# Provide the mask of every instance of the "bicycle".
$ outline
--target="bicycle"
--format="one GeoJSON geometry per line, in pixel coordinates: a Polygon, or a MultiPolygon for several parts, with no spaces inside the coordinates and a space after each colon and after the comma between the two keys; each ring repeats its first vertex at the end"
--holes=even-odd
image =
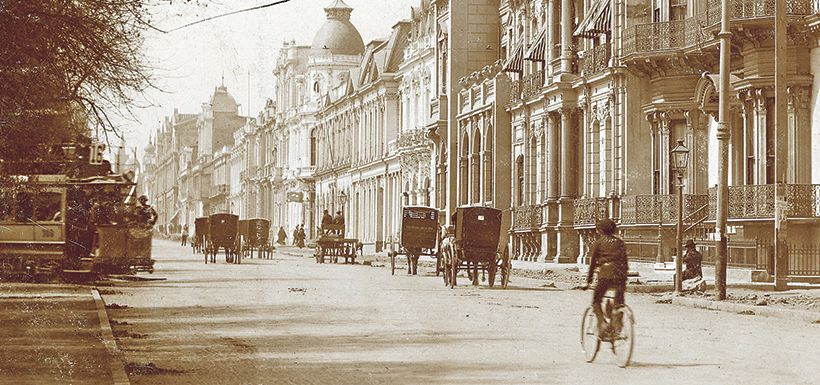
{"type": "Polygon", "coordinates": [[[615,289],[609,289],[604,296],[602,303],[602,307],[607,327],[607,333],[602,333],[598,329],[598,323],[592,305],[587,307],[584,312],[581,324],[581,345],[587,363],[593,362],[596,357],[602,342],[609,342],[619,367],[623,368],[629,365],[634,347],[634,314],[629,306],[625,304],[615,309],[615,289]],[[622,313],[622,326],[615,336],[611,329],[613,317],[617,317],[618,313],[622,313]]]}

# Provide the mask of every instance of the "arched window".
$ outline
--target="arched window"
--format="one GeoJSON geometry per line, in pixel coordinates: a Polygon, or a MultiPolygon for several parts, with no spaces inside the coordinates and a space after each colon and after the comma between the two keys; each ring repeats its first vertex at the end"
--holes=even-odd
{"type": "Polygon", "coordinates": [[[473,141],[471,161],[471,181],[472,186],[471,193],[472,197],[471,201],[474,203],[481,203],[481,174],[480,170],[481,156],[481,136],[480,131],[476,129],[473,136],[473,141]]]}
{"type": "Polygon", "coordinates": [[[315,166],[316,165],[317,155],[317,133],[316,135],[317,129],[315,128],[311,131],[310,146],[310,162],[311,166],[315,166]]]}
{"type": "Polygon", "coordinates": [[[485,201],[494,201],[493,192],[493,153],[494,143],[492,126],[490,124],[487,128],[483,159],[484,161],[484,171],[485,175],[484,180],[484,197],[485,201]]]}

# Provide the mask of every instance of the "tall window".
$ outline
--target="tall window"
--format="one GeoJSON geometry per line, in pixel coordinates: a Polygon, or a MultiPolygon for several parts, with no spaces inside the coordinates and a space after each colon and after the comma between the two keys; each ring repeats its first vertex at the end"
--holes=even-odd
{"type": "Polygon", "coordinates": [[[315,166],[316,164],[317,150],[317,140],[316,133],[317,129],[313,129],[311,132],[310,147],[310,162],[311,166],[315,166]]]}
{"type": "Polygon", "coordinates": [[[517,194],[517,204],[522,205],[524,201],[524,159],[523,155],[519,155],[516,159],[516,176],[517,182],[516,186],[517,194]]]}
{"type": "Polygon", "coordinates": [[[481,137],[480,132],[477,128],[474,132],[472,154],[471,158],[472,164],[472,174],[471,178],[472,186],[472,203],[480,203],[481,183],[481,174],[480,170],[481,156],[481,137]]]}
{"type": "Polygon", "coordinates": [[[490,201],[494,200],[493,195],[493,130],[491,125],[487,127],[486,139],[483,158],[484,162],[484,170],[485,176],[484,181],[485,191],[484,193],[485,201],[490,201]]]}
{"type": "Polygon", "coordinates": [[[460,192],[461,190],[460,198],[461,204],[468,204],[468,194],[469,188],[468,179],[468,164],[467,164],[469,156],[469,138],[467,134],[468,133],[464,133],[461,142],[461,154],[459,162],[460,162],[460,192]]]}

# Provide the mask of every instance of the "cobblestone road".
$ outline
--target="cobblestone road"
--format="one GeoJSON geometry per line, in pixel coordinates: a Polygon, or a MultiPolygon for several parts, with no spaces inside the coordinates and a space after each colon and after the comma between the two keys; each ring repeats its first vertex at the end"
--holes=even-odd
{"type": "Polygon", "coordinates": [[[168,278],[164,281],[127,283],[104,294],[107,303],[128,306],[108,311],[127,362],[133,364],[131,380],[134,384],[582,384],[768,384],[772,383],[817,384],[820,325],[656,304],[655,297],[636,295],[626,297],[637,316],[634,365],[624,370],[617,367],[607,350],[592,364],[584,363],[578,340],[580,315],[589,300],[589,293],[541,287],[545,282],[516,278],[507,290],[463,285],[452,290],[444,287],[441,277],[390,275],[388,269],[357,265],[317,265],[310,259],[277,254],[274,260],[247,260],[242,265],[204,264],[202,257],[166,241],[155,241],[154,257],[158,260],[155,276],[168,278]]]}

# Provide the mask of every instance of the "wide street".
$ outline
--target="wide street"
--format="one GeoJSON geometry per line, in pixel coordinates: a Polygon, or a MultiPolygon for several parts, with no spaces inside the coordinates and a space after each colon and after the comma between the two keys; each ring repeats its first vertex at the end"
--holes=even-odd
{"type": "Polygon", "coordinates": [[[464,277],[456,289],[445,288],[442,279],[426,272],[420,276],[390,275],[389,269],[360,265],[316,264],[312,259],[276,253],[273,260],[246,259],[242,265],[227,265],[221,255],[216,265],[203,263],[203,257],[168,241],[155,240],[153,253],[157,263],[154,275],[168,280],[119,284],[102,292],[106,303],[128,307],[107,310],[126,363],[130,364],[132,384],[647,384],[816,384],[820,341],[820,325],[785,320],[695,309],[655,303],[658,298],[650,295],[627,295],[627,300],[636,313],[636,343],[632,366],[623,370],[616,365],[609,350],[602,350],[594,364],[585,363],[579,345],[579,319],[591,293],[543,287],[545,282],[515,277],[507,290],[468,286],[464,277]]]}

